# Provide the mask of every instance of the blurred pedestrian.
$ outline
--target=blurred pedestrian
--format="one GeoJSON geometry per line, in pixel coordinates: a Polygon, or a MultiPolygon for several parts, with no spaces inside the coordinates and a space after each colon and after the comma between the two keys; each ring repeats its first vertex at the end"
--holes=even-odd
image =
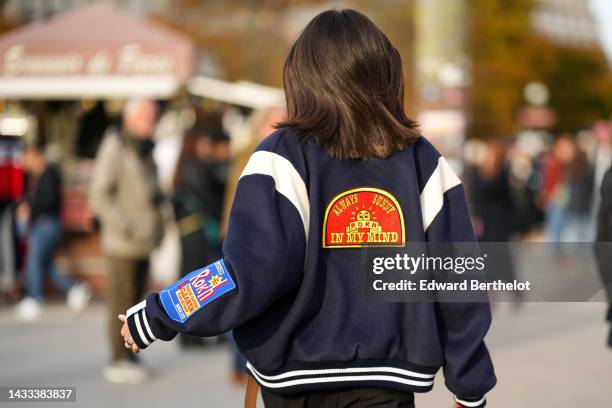
{"type": "Polygon", "coordinates": [[[601,185],[604,175],[611,166],[612,164],[612,121],[605,121],[597,121],[593,126],[593,133],[597,142],[592,162],[593,162],[594,184],[593,193],[593,208],[596,212],[600,205],[600,193],[601,185]]]}
{"type": "MultiPolygon", "coordinates": [[[[509,282],[516,278],[514,263],[508,243],[513,232],[514,213],[513,198],[511,192],[508,166],[506,160],[506,148],[501,142],[490,141],[485,144],[485,149],[482,159],[470,180],[470,186],[473,212],[476,220],[476,231],[479,242],[492,243],[487,246],[487,254],[497,262],[495,268],[489,268],[486,275],[489,280],[501,280],[509,282]]],[[[518,291],[513,293],[515,301],[520,300],[518,291]]]]}
{"type": "Polygon", "coordinates": [[[606,319],[610,326],[607,342],[608,346],[612,349],[612,166],[604,175],[601,185],[601,197],[597,221],[597,235],[595,247],[597,260],[600,274],[607,295],[608,307],[606,319]]]}
{"type": "Polygon", "coordinates": [[[148,276],[150,255],[162,240],[163,224],[161,210],[162,196],[152,155],[154,145],[151,137],[156,124],[157,108],[151,100],[131,100],[126,103],[123,114],[122,126],[110,129],[105,136],[96,158],[96,167],[91,187],[90,200],[100,222],[102,247],[108,259],[109,279],[108,314],[109,338],[112,354],[112,364],[105,369],[104,376],[108,381],[116,383],[138,383],[148,380],[149,374],[138,363],[137,359],[123,347],[123,342],[114,335],[120,327],[116,320],[116,315],[123,312],[143,295],[148,276]]]}
{"type": "Polygon", "coordinates": [[[595,179],[593,168],[588,161],[586,153],[580,149],[576,149],[575,157],[568,166],[567,173],[569,196],[567,206],[567,226],[564,240],[568,242],[592,242],[594,238],[593,229],[592,206],[593,191],[595,179]]]}
{"type": "Polygon", "coordinates": [[[22,139],[12,136],[8,137],[0,134],[0,301],[5,299],[10,300],[17,298],[17,272],[20,268],[22,261],[20,254],[20,240],[24,237],[18,237],[16,226],[15,212],[16,206],[23,199],[25,179],[22,164],[22,139]]]}
{"type": "Polygon", "coordinates": [[[482,226],[477,234],[479,241],[488,242],[505,242],[509,240],[512,233],[513,217],[513,203],[510,189],[508,168],[506,164],[505,146],[498,142],[487,142],[485,149],[485,153],[470,181],[471,196],[473,204],[473,214],[482,226]]]}
{"type": "Polygon", "coordinates": [[[567,208],[569,197],[568,166],[575,159],[576,151],[575,143],[569,136],[565,135],[558,138],[552,147],[552,151],[548,154],[544,160],[543,167],[543,181],[540,199],[545,212],[545,224],[547,236],[551,241],[556,243],[556,251],[560,250],[559,242],[562,242],[563,233],[567,225],[567,208]]]}
{"type": "Polygon", "coordinates": [[[83,310],[91,298],[91,291],[87,283],[78,283],[63,274],[55,261],[55,254],[61,239],[62,233],[61,211],[62,205],[62,180],[60,170],[54,165],[48,163],[42,151],[36,147],[30,147],[25,152],[23,158],[23,167],[28,176],[26,200],[19,204],[17,211],[18,222],[22,225],[29,224],[27,244],[26,275],[26,296],[16,307],[17,318],[25,320],[33,320],[39,317],[44,296],[44,277],[48,273],[53,282],[58,288],[67,293],[67,304],[75,313],[83,310]]]}

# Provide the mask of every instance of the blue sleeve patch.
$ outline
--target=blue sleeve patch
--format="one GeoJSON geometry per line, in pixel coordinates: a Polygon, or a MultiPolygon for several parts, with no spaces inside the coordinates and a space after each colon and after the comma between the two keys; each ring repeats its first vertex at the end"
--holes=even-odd
{"type": "Polygon", "coordinates": [[[180,323],[184,323],[188,318],[198,310],[222,295],[234,289],[236,286],[229,273],[223,259],[217,261],[203,268],[194,271],[161,291],[159,295],[162,304],[166,312],[171,319],[180,323]]]}

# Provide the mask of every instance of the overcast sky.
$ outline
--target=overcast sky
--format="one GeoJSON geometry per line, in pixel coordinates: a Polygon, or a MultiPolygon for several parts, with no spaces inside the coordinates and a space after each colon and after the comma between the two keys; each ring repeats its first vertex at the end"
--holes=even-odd
{"type": "Polygon", "coordinates": [[[612,59],[612,1],[608,0],[591,0],[592,8],[595,15],[599,21],[599,27],[604,44],[606,48],[611,59],[612,59]]]}

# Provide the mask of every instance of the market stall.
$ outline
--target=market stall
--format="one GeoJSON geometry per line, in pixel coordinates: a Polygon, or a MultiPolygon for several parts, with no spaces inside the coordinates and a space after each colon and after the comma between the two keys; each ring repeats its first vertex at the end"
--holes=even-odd
{"type": "Polygon", "coordinates": [[[169,99],[186,84],[194,69],[195,49],[190,39],[165,27],[137,17],[106,2],[99,2],[82,7],[40,22],[29,24],[0,36],[0,114],[4,115],[4,123],[25,124],[28,129],[20,129],[20,141],[13,150],[28,144],[43,146],[48,156],[60,163],[64,174],[64,194],[63,219],[67,231],[64,252],[71,263],[69,270],[84,275],[96,275],[103,267],[93,223],[93,217],[87,202],[87,192],[94,165],[93,159],[102,136],[109,125],[117,120],[122,100],[137,98],[169,99]]]}
{"type": "Polygon", "coordinates": [[[0,99],[22,100],[27,99],[101,99],[135,97],[167,98],[175,93],[180,86],[191,76],[194,57],[194,47],[189,39],[166,28],[135,17],[105,2],[101,2],[75,10],[43,22],[32,24],[10,32],[0,38],[0,99]]]}

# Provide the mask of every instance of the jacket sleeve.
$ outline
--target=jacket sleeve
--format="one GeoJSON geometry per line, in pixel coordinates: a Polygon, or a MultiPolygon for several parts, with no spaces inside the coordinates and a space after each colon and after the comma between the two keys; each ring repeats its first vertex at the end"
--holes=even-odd
{"type": "MultiPolygon", "coordinates": [[[[439,302],[435,304],[440,341],[444,356],[443,370],[447,387],[455,396],[455,401],[465,407],[484,407],[486,403],[485,393],[494,387],[496,380],[491,359],[484,340],[491,323],[490,307],[488,300],[481,302],[439,302]]],[[[424,175],[426,182],[421,192],[421,205],[424,225],[427,241],[431,243],[441,242],[446,243],[475,242],[475,240],[464,190],[461,182],[444,158],[438,155],[428,174],[424,175]]]]}
{"type": "Polygon", "coordinates": [[[241,325],[260,314],[297,286],[301,280],[305,252],[308,223],[308,199],[304,181],[289,161],[280,155],[265,151],[258,151],[252,155],[239,181],[230,216],[227,236],[223,246],[224,258],[210,265],[191,273],[160,292],[148,295],[145,300],[128,311],[128,325],[137,345],[143,349],[156,339],[170,340],[179,332],[199,336],[217,335],[241,325]]]}
{"type": "Polygon", "coordinates": [[[602,180],[600,190],[600,196],[601,198],[599,208],[597,212],[597,241],[602,242],[612,242],[612,223],[611,219],[612,213],[612,167],[606,171],[602,180]]]}
{"type": "MultiPolygon", "coordinates": [[[[596,259],[601,280],[607,293],[608,301],[612,303],[612,167],[605,172],[601,183],[600,192],[601,198],[597,214],[597,236],[594,245],[596,259]]],[[[612,311],[607,315],[612,317],[612,311]]]]}

